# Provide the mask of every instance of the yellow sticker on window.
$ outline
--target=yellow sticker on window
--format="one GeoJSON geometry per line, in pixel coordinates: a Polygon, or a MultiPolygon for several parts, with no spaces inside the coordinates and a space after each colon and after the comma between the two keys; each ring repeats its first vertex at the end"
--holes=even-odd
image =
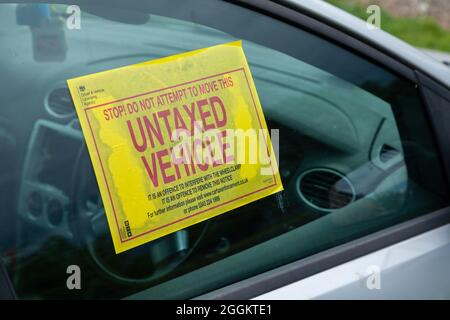
{"type": "Polygon", "coordinates": [[[237,41],[76,78],[67,81],[92,161],[108,221],[116,253],[122,252],[283,190],[272,145],[256,90],[242,47],[241,41],[237,41]]]}

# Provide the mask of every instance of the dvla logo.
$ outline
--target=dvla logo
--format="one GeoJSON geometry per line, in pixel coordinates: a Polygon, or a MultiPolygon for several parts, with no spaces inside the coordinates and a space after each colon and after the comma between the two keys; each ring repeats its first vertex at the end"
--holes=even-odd
{"type": "Polygon", "coordinates": [[[67,279],[66,284],[68,289],[71,290],[75,290],[73,289],[80,290],[81,288],[81,270],[79,266],[75,265],[71,265],[67,267],[67,271],[65,272],[70,275],[67,279]]]}

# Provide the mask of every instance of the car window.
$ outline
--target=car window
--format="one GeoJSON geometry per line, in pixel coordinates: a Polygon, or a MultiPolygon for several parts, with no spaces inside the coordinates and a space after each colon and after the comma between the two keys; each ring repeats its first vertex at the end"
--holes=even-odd
{"type": "Polygon", "coordinates": [[[0,253],[19,297],[31,299],[60,298],[124,298],[142,292],[141,298],[190,298],[353,240],[448,205],[447,188],[436,149],[416,85],[390,71],[311,33],[236,5],[220,1],[151,1],[122,5],[104,6],[93,1],[80,7],[80,29],[66,21],[74,16],[65,4],[0,4],[0,36],[5,49],[1,51],[0,166],[0,253]],[[65,80],[75,77],[231,41],[242,39],[244,49],[273,140],[278,150],[279,169],[284,187],[283,191],[120,254],[115,254],[95,176],[65,80]],[[81,290],[70,288],[67,279],[77,267],[81,272],[81,290]]]}

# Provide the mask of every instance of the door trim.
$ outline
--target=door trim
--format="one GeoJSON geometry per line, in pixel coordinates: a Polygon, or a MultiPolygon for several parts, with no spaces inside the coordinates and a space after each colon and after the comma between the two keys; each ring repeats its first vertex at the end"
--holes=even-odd
{"type": "Polygon", "coordinates": [[[285,286],[331,268],[387,247],[434,229],[450,223],[450,207],[445,208],[393,226],[356,240],[311,256],[233,284],[197,297],[194,299],[212,299],[229,300],[250,299],[285,286]]]}

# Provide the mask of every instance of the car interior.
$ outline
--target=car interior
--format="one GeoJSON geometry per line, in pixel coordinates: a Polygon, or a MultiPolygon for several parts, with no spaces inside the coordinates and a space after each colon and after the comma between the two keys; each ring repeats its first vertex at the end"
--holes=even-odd
{"type": "MultiPolygon", "coordinates": [[[[296,259],[327,249],[387,226],[444,206],[447,201],[447,187],[441,175],[441,168],[435,166],[436,153],[415,86],[378,66],[356,71],[351,64],[322,68],[320,55],[333,53],[318,47],[307,50],[307,43],[299,43],[296,49],[273,48],[238,32],[225,31],[185,18],[181,19],[173,13],[126,11],[116,15],[100,12],[94,6],[82,14],[81,30],[69,30],[65,27],[66,5],[54,5],[50,8],[36,4],[0,4],[0,37],[5,48],[0,53],[1,86],[0,129],[0,252],[18,296],[26,298],[121,298],[179,277],[207,265],[219,265],[222,260],[293,231],[301,233],[302,241],[292,244],[296,259]],[[66,80],[71,78],[236,40],[241,38],[268,126],[279,133],[278,158],[283,191],[120,254],[115,254],[96,180],[66,80]],[[80,292],[66,290],[67,265],[79,265],[90,286],[80,292]],[[346,71],[346,78],[341,77],[336,68],[346,71]]],[[[276,254],[268,254],[267,261],[254,261],[254,270],[231,278],[236,281],[286,262],[276,259],[276,254]]],[[[347,52],[347,61],[360,61],[356,54],[347,52]]],[[[297,41],[308,41],[308,36],[297,41]]]]}

